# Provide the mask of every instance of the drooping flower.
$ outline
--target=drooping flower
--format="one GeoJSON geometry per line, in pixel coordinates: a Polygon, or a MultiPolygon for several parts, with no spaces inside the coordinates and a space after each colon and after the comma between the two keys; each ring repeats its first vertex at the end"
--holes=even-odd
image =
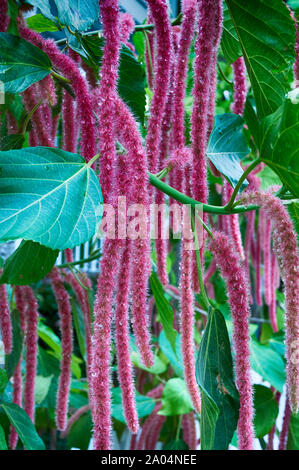
{"type": "Polygon", "coordinates": [[[245,204],[258,204],[266,214],[272,225],[272,235],[274,243],[274,248],[280,268],[281,276],[283,280],[285,289],[286,323],[286,334],[287,380],[291,408],[296,413],[299,406],[299,366],[298,355],[299,333],[299,259],[297,247],[297,240],[289,214],[279,199],[269,192],[256,191],[242,196],[245,204]]]}
{"type": "Polygon", "coordinates": [[[10,354],[12,350],[12,330],[10,314],[8,298],[7,292],[5,284],[0,284],[0,325],[2,338],[4,349],[5,354],[10,354]]]}
{"type": "Polygon", "coordinates": [[[185,443],[187,443],[189,450],[196,450],[197,448],[197,442],[196,427],[195,416],[193,410],[189,413],[184,415],[183,418],[182,422],[183,432],[183,439],[185,443]]]}
{"type": "Polygon", "coordinates": [[[129,42],[129,38],[131,34],[132,34],[134,30],[135,24],[133,17],[128,13],[127,12],[125,13],[121,13],[119,17],[120,25],[120,41],[123,43],[132,50],[134,50],[134,46],[129,42]]]}
{"type": "Polygon", "coordinates": [[[71,374],[71,360],[73,345],[72,322],[71,308],[69,296],[64,284],[58,268],[54,267],[50,274],[50,278],[54,294],[56,299],[61,325],[61,345],[62,349],[61,370],[59,378],[56,407],[56,420],[57,428],[62,431],[64,430],[67,424],[67,420],[69,397],[71,374]]]}
{"type": "Polygon", "coordinates": [[[243,57],[241,56],[233,63],[234,79],[234,96],[233,109],[233,113],[243,115],[246,99],[247,90],[246,87],[246,72],[245,63],[243,57]]]}
{"type": "Polygon", "coordinates": [[[228,299],[234,326],[233,337],[235,353],[235,359],[236,381],[240,396],[240,407],[238,425],[238,437],[240,450],[251,450],[253,447],[253,440],[254,436],[252,420],[253,416],[252,387],[250,376],[249,327],[249,318],[250,312],[248,298],[248,289],[246,275],[244,269],[241,265],[240,258],[228,236],[221,232],[216,232],[209,246],[210,250],[214,256],[222,276],[226,282],[228,294],[228,299]]]}
{"type": "Polygon", "coordinates": [[[288,437],[290,420],[291,416],[291,409],[289,400],[288,395],[286,398],[284,411],[282,427],[280,434],[279,441],[279,445],[278,450],[286,450],[287,441],[288,437]]]}
{"type": "Polygon", "coordinates": [[[8,10],[7,0],[0,0],[0,32],[5,32],[7,29],[9,23],[8,10]]]}
{"type": "MultiPolygon", "coordinates": [[[[52,147],[53,145],[52,137],[49,133],[49,128],[42,111],[41,106],[39,106],[34,113],[31,118],[33,126],[33,131],[35,139],[38,145],[52,147]]],[[[40,96],[37,84],[34,84],[28,88],[24,91],[22,95],[25,106],[28,113],[30,113],[40,100],[40,96]]]]}

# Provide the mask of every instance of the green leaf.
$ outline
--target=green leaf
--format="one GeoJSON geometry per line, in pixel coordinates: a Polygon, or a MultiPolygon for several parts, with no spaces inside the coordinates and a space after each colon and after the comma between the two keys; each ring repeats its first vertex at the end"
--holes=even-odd
{"type": "Polygon", "coordinates": [[[223,31],[221,41],[221,48],[225,58],[228,63],[231,64],[237,60],[242,54],[242,51],[238,36],[234,28],[229,12],[227,5],[224,2],[223,9],[223,31]]]}
{"type": "Polygon", "coordinates": [[[166,356],[175,372],[179,377],[183,377],[184,375],[182,358],[181,349],[181,336],[177,333],[176,344],[176,352],[175,354],[167,338],[164,331],[162,330],[159,336],[159,345],[164,355],[166,356]]]}
{"type": "Polygon", "coordinates": [[[0,32],[0,39],[1,44],[0,53],[0,79],[4,84],[5,92],[16,93],[21,93],[34,83],[46,77],[51,71],[51,62],[47,55],[40,49],[21,38],[11,34],[0,32]]]}
{"type": "Polygon", "coordinates": [[[139,353],[135,351],[131,351],[131,359],[134,365],[139,368],[148,372],[155,375],[158,375],[166,371],[167,367],[164,362],[161,361],[158,356],[154,355],[154,363],[152,367],[150,368],[146,368],[148,367],[144,366],[141,360],[139,353]]]}
{"type": "Polygon", "coordinates": [[[150,277],[150,285],[152,290],[159,316],[161,322],[166,336],[175,354],[176,354],[176,345],[177,331],[173,327],[173,310],[170,304],[165,297],[163,288],[161,283],[156,273],[154,271],[150,277]]]}
{"type": "Polygon", "coordinates": [[[99,20],[99,4],[98,0],[64,0],[63,2],[60,0],[55,0],[58,12],[58,18],[61,24],[68,26],[73,30],[84,31],[90,28],[95,22],[99,20]]]}
{"type": "MultiPolygon", "coordinates": [[[[233,186],[235,186],[243,173],[243,170],[240,163],[249,152],[245,136],[243,132],[243,127],[244,123],[243,118],[237,115],[231,113],[216,116],[214,127],[209,139],[207,155],[217,169],[229,182],[233,186]]],[[[242,188],[247,186],[243,184],[242,188]]]]}
{"type": "Polygon", "coordinates": [[[86,412],[77,420],[73,423],[68,434],[67,439],[67,449],[76,448],[83,450],[87,450],[92,436],[92,421],[90,412],[86,412]]]}
{"type": "Polygon", "coordinates": [[[293,104],[291,99],[286,99],[283,104],[276,112],[271,115],[266,117],[262,122],[262,132],[263,138],[260,149],[261,158],[279,177],[286,188],[297,197],[299,197],[299,108],[299,104],[293,104]]]}
{"type": "Polygon", "coordinates": [[[189,449],[187,444],[186,444],[184,440],[180,439],[178,440],[173,440],[169,442],[163,446],[163,450],[187,450],[189,449]]]}
{"type": "Polygon", "coordinates": [[[27,285],[35,283],[44,278],[52,269],[59,253],[59,250],[53,250],[38,243],[30,241],[23,241],[14,253],[8,257],[4,265],[3,273],[0,278],[0,282],[3,283],[15,285],[27,285]]]}
{"type": "Polygon", "coordinates": [[[298,242],[299,244],[299,203],[297,202],[291,202],[287,207],[292,220],[294,225],[295,231],[296,229],[298,242]]]}
{"type": "Polygon", "coordinates": [[[18,310],[12,310],[11,316],[13,343],[12,352],[8,355],[5,356],[5,369],[7,373],[8,378],[12,377],[13,374],[18,363],[20,358],[23,345],[23,340],[24,334],[21,328],[20,320],[20,316],[18,310]]]}
{"type": "MultiPolygon", "coordinates": [[[[128,105],[138,120],[142,123],[144,122],[145,104],[145,74],[141,63],[136,58],[131,50],[123,44],[120,55],[118,90],[121,97],[128,105]]],[[[94,35],[84,35],[77,34],[69,38],[69,44],[71,48],[80,54],[85,62],[94,69],[97,75],[102,62],[104,39],[94,35]]]]}
{"type": "Polygon", "coordinates": [[[57,24],[53,21],[47,18],[46,18],[41,14],[37,14],[27,18],[26,21],[28,27],[33,30],[40,33],[45,32],[54,32],[59,30],[57,24]]]}
{"type": "Polygon", "coordinates": [[[200,346],[196,366],[196,374],[198,383],[202,391],[201,441],[201,448],[204,450],[223,450],[227,449],[232,438],[238,422],[239,406],[239,397],[234,380],[233,366],[230,343],[225,320],[222,314],[219,310],[211,310],[209,314],[208,320],[200,346]]]}
{"type": "Polygon", "coordinates": [[[5,433],[1,425],[0,427],[0,450],[8,450],[8,448],[5,437],[5,433]]]}
{"type": "MultiPolygon", "coordinates": [[[[151,414],[155,406],[155,401],[153,398],[142,395],[136,392],[136,404],[138,416],[140,419],[151,414]]],[[[125,424],[126,423],[123,412],[122,399],[121,394],[121,390],[118,386],[112,389],[112,417],[125,424]]]]}
{"type": "Polygon", "coordinates": [[[0,393],[1,395],[4,391],[7,385],[8,381],[8,377],[6,371],[4,369],[0,368],[0,393]]]}
{"type": "Polygon", "coordinates": [[[251,0],[247,2],[240,0],[225,0],[241,45],[256,103],[258,115],[261,118],[273,112],[281,105],[288,86],[287,81],[282,74],[290,69],[294,59],[295,25],[285,4],[280,0],[251,0]]]}
{"type": "Polygon", "coordinates": [[[173,378],[168,380],[163,390],[162,397],[162,407],[158,414],[165,416],[169,416],[182,415],[190,412],[193,408],[192,402],[184,381],[180,378],[173,378]]]}
{"type": "Polygon", "coordinates": [[[97,176],[80,155],[70,153],[59,149],[42,147],[36,147],[24,149],[0,152],[0,204],[1,208],[0,221],[0,241],[6,241],[21,238],[34,241],[53,249],[60,249],[71,248],[87,241],[94,235],[100,223],[102,212],[102,196],[97,176]]]}
{"type": "Polygon", "coordinates": [[[273,393],[270,389],[264,386],[260,385],[254,385],[254,407],[255,411],[254,420],[255,437],[259,438],[263,437],[270,432],[275,423],[278,413],[279,409],[273,393]]]}
{"type": "Polygon", "coordinates": [[[287,445],[287,450],[298,450],[299,448],[299,413],[296,414],[298,415],[291,414],[289,426],[288,438],[287,445]]]}
{"type": "Polygon", "coordinates": [[[261,375],[263,379],[269,382],[274,388],[282,393],[285,380],[285,369],[283,360],[279,354],[269,346],[260,344],[254,339],[250,342],[251,362],[251,366],[254,371],[261,375]]]}
{"type": "Polygon", "coordinates": [[[18,149],[22,148],[23,144],[24,144],[25,140],[24,136],[21,134],[9,134],[11,135],[4,136],[1,140],[1,151],[5,151],[13,149],[18,149]]]}
{"type": "Polygon", "coordinates": [[[29,3],[34,6],[38,8],[45,17],[51,20],[55,21],[56,17],[52,14],[51,9],[50,1],[48,0],[27,0],[27,3],[29,3]]]}
{"type": "Polygon", "coordinates": [[[84,324],[82,310],[73,296],[70,300],[71,302],[73,319],[77,338],[80,350],[80,352],[83,358],[85,357],[86,346],[85,345],[85,328],[84,324]]]}
{"type": "Polygon", "coordinates": [[[29,417],[24,410],[17,405],[13,403],[5,403],[1,405],[8,417],[12,425],[13,425],[17,432],[26,449],[29,450],[45,450],[45,446],[43,442],[37,433],[36,430],[29,417]]]}
{"type": "Polygon", "coordinates": [[[44,377],[40,375],[38,375],[37,377],[36,375],[35,386],[35,401],[37,405],[40,405],[44,400],[47,397],[51,383],[53,376],[53,375],[46,377],[44,377]]]}

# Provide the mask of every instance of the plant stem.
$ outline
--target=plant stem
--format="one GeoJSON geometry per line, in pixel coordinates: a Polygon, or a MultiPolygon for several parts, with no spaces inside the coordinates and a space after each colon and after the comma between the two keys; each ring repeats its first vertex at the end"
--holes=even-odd
{"type": "Polygon", "coordinates": [[[198,244],[198,239],[196,230],[195,219],[195,215],[194,210],[192,210],[191,217],[191,221],[192,229],[194,236],[195,250],[197,267],[200,290],[202,296],[202,300],[205,308],[209,309],[210,305],[210,303],[207,295],[205,290],[203,276],[201,262],[199,249],[198,244]]]}
{"type": "Polygon", "coordinates": [[[51,70],[51,72],[52,76],[56,78],[57,80],[67,83],[71,83],[70,80],[61,75],[53,70],[51,70]]]}
{"type": "Polygon", "coordinates": [[[178,422],[177,430],[176,435],[176,441],[178,441],[179,440],[180,432],[182,424],[182,419],[183,415],[179,415],[178,422]]]}
{"type": "Polygon", "coordinates": [[[198,205],[202,205],[203,212],[210,213],[227,215],[248,212],[260,208],[256,205],[252,205],[247,207],[243,206],[239,206],[235,209],[228,209],[227,207],[208,205],[195,200],[178,191],[159,179],[155,174],[148,173],[149,177],[149,182],[154,186],[172,198],[183,204],[188,204],[193,207],[198,205]]]}
{"type": "Polygon", "coordinates": [[[27,115],[24,120],[23,125],[22,123],[21,134],[24,136],[26,132],[28,124],[32,116],[41,104],[42,102],[42,100],[40,100],[32,109],[27,115]]]}
{"type": "MultiPolygon", "coordinates": [[[[136,25],[135,28],[135,32],[140,31],[149,30],[153,30],[154,28],[154,24],[144,24],[142,25],[136,25]]],[[[179,14],[171,23],[172,26],[180,25],[182,21],[182,13],[179,13],[179,14]]]]}
{"type": "Polygon", "coordinates": [[[239,190],[241,187],[246,178],[255,167],[260,163],[261,163],[261,160],[258,158],[249,165],[240,178],[237,184],[234,189],[233,193],[230,200],[225,207],[227,209],[231,209],[238,194],[239,190]]]}
{"type": "Polygon", "coordinates": [[[59,268],[68,268],[75,265],[87,263],[100,258],[101,254],[100,251],[92,256],[88,257],[90,258],[81,259],[77,261],[74,261],[69,263],[65,263],[57,266],[59,268]]]}
{"type": "Polygon", "coordinates": [[[219,64],[218,62],[217,65],[217,66],[220,73],[222,77],[225,81],[226,82],[231,86],[233,86],[233,82],[228,79],[227,78],[224,73],[220,65],[219,64]]]}
{"type": "Polygon", "coordinates": [[[151,77],[153,74],[153,65],[152,58],[151,49],[148,36],[147,31],[143,30],[143,34],[145,38],[147,50],[149,62],[151,77]]]}

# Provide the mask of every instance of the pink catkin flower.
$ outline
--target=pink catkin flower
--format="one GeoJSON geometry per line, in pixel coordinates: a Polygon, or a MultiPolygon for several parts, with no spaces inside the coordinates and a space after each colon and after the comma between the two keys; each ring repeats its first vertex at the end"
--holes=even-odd
{"type": "Polygon", "coordinates": [[[275,253],[272,253],[271,258],[271,283],[270,287],[271,291],[271,302],[269,308],[269,315],[272,328],[274,332],[278,332],[278,329],[276,313],[276,287],[277,277],[276,273],[278,269],[278,265],[275,253]]]}
{"type": "Polygon", "coordinates": [[[54,294],[56,299],[61,325],[61,343],[62,349],[61,370],[58,387],[56,407],[56,420],[57,428],[62,431],[64,430],[67,424],[68,405],[71,376],[71,364],[73,335],[72,334],[72,322],[71,307],[68,293],[65,288],[60,274],[58,268],[54,267],[50,274],[50,278],[54,294]]]}
{"type": "Polygon", "coordinates": [[[149,170],[155,173],[157,172],[159,152],[159,146],[161,138],[163,115],[166,106],[170,75],[171,57],[171,28],[167,8],[167,3],[163,0],[148,0],[148,3],[155,27],[155,31],[157,44],[157,48],[155,69],[154,90],[151,104],[146,143],[146,150],[149,166],[149,170]]]}
{"type": "Polygon", "coordinates": [[[299,85],[299,25],[297,19],[295,19],[296,29],[296,38],[295,49],[296,57],[294,65],[294,74],[296,82],[296,87],[298,87],[299,85]]]}
{"type": "Polygon", "coordinates": [[[63,122],[63,149],[70,152],[75,153],[77,152],[78,126],[76,120],[76,104],[72,96],[65,90],[63,96],[62,116],[63,122]]]}
{"type": "Polygon", "coordinates": [[[263,240],[264,265],[264,287],[265,299],[267,306],[271,305],[272,300],[271,296],[272,292],[271,287],[272,282],[271,277],[271,220],[268,218],[266,218],[265,223],[264,235],[263,240]]]}
{"type": "MultiPolygon", "coordinates": [[[[17,404],[18,406],[22,407],[22,351],[20,357],[20,358],[13,375],[13,403],[17,404]]],[[[25,287],[21,286],[15,286],[15,295],[16,307],[20,315],[20,322],[21,328],[25,333],[25,315],[26,305],[23,294],[25,287]]],[[[18,435],[14,427],[12,425],[11,432],[9,438],[9,446],[11,450],[15,450],[18,440],[18,435]]]]}
{"type": "Polygon", "coordinates": [[[24,392],[24,408],[33,423],[34,422],[35,410],[35,380],[37,368],[37,353],[38,349],[37,347],[38,337],[37,333],[38,313],[38,305],[33,291],[30,287],[26,286],[24,288],[24,298],[27,304],[25,313],[26,323],[26,372],[24,392]]]}
{"type": "Polygon", "coordinates": [[[233,64],[234,78],[234,96],[233,109],[233,113],[243,115],[245,104],[247,91],[246,86],[246,72],[245,63],[243,57],[239,57],[233,64]]]}
{"type": "MultiPolygon", "coordinates": [[[[33,126],[33,130],[36,141],[38,145],[53,147],[53,142],[51,136],[49,133],[48,124],[45,120],[42,111],[41,106],[33,113],[31,119],[33,126]]],[[[33,84],[32,86],[26,89],[23,93],[23,99],[27,112],[31,112],[34,107],[40,101],[40,96],[37,84],[33,84]]]]}
{"type": "Polygon", "coordinates": [[[285,290],[286,321],[287,371],[287,380],[291,407],[294,412],[297,412],[299,405],[299,371],[298,360],[299,328],[299,315],[298,311],[299,301],[299,259],[297,247],[297,240],[289,214],[279,199],[267,192],[255,191],[244,196],[244,204],[256,204],[260,206],[272,223],[274,247],[279,264],[282,278],[284,282],[285,290]]]}
{"type": "Polygon", "coordinates": [[[4,32],[6,31],[9,24],[8,9],[7,0],[0,0],[0,32],[4,32]]]}
{"type": "Polygon", "coordinates": [[[157,414],[146,439],[145,446],[145,450],[155,450],[156,448],[157,443],[159,439],[160,433],[163,425],[166,419],[166,417],[162,415],[157,414]]]}
{"type": "Polygon", "coordinates": [[[220,269],[222,277],[226,280],[230,308],[234,326],[233,336],[235,352],[235,357],[236,381],[240,396],[240,406],[238,426],[238,437],[240,450],[251,450],[253,447],[253,440],[254,436],[252,420],[253,416],[252,389],[250,374],[249,327],[248,323],[250,312],[248,298],[248,291],[246,275],[241,265],[239,256],[236,252],[234,245],[226,235],[220,232],[214,233],[215,238],[210,244],[210,249],[215,258],[216,262],[220,269]]]}
{"type": "Polygon", "coordinates": [[[124,414],[129,430],[133,433],[137,433],[139,428],[138,416],[136,406],[132,367],[130,353],[128,323],[129,298],[130,278],[130,269],[128,261],[131,259],[131,241],[127,240],[122,254],[121,263],[121,268],[119,272],[116,302],[115,320],[116,324],[116,347],[118,362],[118,373],[119,381],[122,392],[122,398],[124,414]]]}
{"type": "Polygon", "coordinates": [[[288,397],[287,395],[286,399],[284,412],[283,419],[282,427],[279,440],[279,445],[278,450],[286,450],[287,441],[288,437],[290,420],[291,416],[291,409],[288,397]]]}
{"type": "Polygon", "coordinates": [[[197,448],[197,442],[196,427],[195,416],[193,411],[183,416],[182,424],[183,430],[183,439],[188,446],[189,450],[196,450],[197,448]]]}
{"type": "Polygon", "coordinates": [[[7,294],[6,285],[4,284],[0,284],[0,326],[2,338],[4,349],[5,354],[10,354],[12,350],[12,330],[10,314],[8,298],[7,294]]]}
{"type": "MultiPolygon", "coordinates": [[[[154,64],[155,46],[154,41],[155,43],[154,33],[150,31],[145,33],[147,35],[147,39],[145,41],[145,58],[147,77],[148,86],[152,91],[153,85],[153,78],[154,64]]],[[[151,25],[152,19],[152,17],[150,11],[149,11],[147,19],[147,23],[151,25]]]]}
{"type": "Polygon", "coordinates": [[[128,13],[122,13],[119,15],[120,29],[120,41],[124,43],[129,47],[131,48],[133,46],[128,42],[131,34],[134,32],[135,24],[133,17],[128,13]]]}
{"type": "MultiPolygon", "coordinates": [[[[142,427],[142,429],[138,442],[136,446],[136,450],[142,450],[146,449],[146,446],[147,440],[154,428],[156,420],[158,415],[157,414],[159,410],[160,410],[162,406],[161,403],[157,403],[153,411],[147,418],[144,423],[142,427]]],[[[161,417],[165,419],[165,417],[161,416],[161,417]]],[[[157,436],[154,437],[159,437],[159,435],[157,436]]]]}
{"type": "Polygon", "coordinates": [[[46,40],[39,34],[21,25],[19,27],[20,35],[25,39],[41,49],[47,54],[55,67],[57,67],[71,83],[77,97],[78,113],[78,117],[80,122],[81,132],[81,152],[84,158],[88,161],[95,155],[95,133],[92,103],[87,84],[75,62],[69,57],[60,52],[54,41],[50,39],[46,40]]]}
{"type": "MultiPolygon", "coordinates": [[[[239,223],[239,217],[236,213],[231,215],[227,216],[227,231],[233,240],[242,260],[244,260],[245,257],[240,230],[239,223]]],[[[233,187],[229,184],[227,180],[224,180],[225,195],[225,199],[224,204],[228,203],[233,193],[233,187]]]]}
{"type": "Polygon", "coordinates": [[[260,227],[259,225],[258,230],[256,236],[256,241],[255,262],[256,282],[256,301],[257,305],[261,306],[262,304],[261,283],[261,240],[260,227]]]}
{"type": "Polygon", "coordinates": [[[116,160],[116,154],[114,128],[114,122],[115,106],[114,102],[117,89],[118,70],[120,47],[119,18],[118,0],[104,0],[99,2],[103,27],[105,42],[101,69],[100,74],[101,78],[98,90],[99,107],[99,111],[98,115],[100,124],[99,129],[99,146],[101,154],[100,165],[100,179],[104,202],[107,203],[111,201],[113,189],[112,187],[116,160]]]}
{"type": "MultiPolygon", "coordinates": [[[[143,363],[150,367],[153,362],[153,357],[150,346],[150,342],[147,327],[148,322],[147,317],[147,289],[150,270],[150,247],[148,233],[143,238],[139,238],[132,240],[132,295],[133,301],[132,310],[133,326],[137,345],[140,352],[143,363]]],[[[127,171],[131,174],[130,202],[139,205],[145,209],[147,214],[149,213],[149,207],[146,158],[135,120],[126,105],[119,98],[116,102],[116,123],[120,140],[128,152],[128,160],[130,164],[127,171]]]]}

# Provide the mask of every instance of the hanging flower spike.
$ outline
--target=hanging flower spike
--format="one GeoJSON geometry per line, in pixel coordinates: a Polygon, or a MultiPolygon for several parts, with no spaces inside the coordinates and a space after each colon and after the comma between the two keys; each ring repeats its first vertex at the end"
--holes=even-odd
{"type": "Polygon", "coordinates": [[[271,291],[271,296],[270,294],[271,302],[269,308],[269,316],[272,328],[274,332],[278,332],[277,318],[276,315],[276,291],[277,273],[276,275],[278,268],[277,260],[274,252],[271,255],[271,283],[270,287],[271,291]]]}
{"type": "Polygon", "coordinates": [[[20,24],[19,29],[20,35],[25,39],[44,51],[49,57],[54,66],[62,72],[65,77],[70,81],[76,95],[78,110],[78,117],[80,122],[81,132],[81,139],[80,143],[82,156],[88,161],[96,154],[95,143],[95,133],[93,113],[92,102],[86,81],[82,76],[78,67],[75,62],[71,58],[60,52],[54,41],[50,39],[46,40],[39,34],[27,28],[20,24]]]}
{"type": "Polygon", "coordinates": [[[258,306],[262,306],[261,282],[261,242],[260,223],[260,219],[261,215],[259,213],[259,224],[256,236],[256,244],[255,261],[256,283],[256,289],[255,287],[256,295],[256,302],[258,306]]]}
{"type": "Polygon", "coordinates": [[[4,284],[0,284],[0,325],[2,340],[4,347],[4,351],[6,355],[11,353],[12,349],[12,330],[10,314],[8,298],[7,294],[6,285],[4,284]]]}
{"type": "Polygon", "coordinates": [[[290,420],[291,416],[291,409],[289,401],[288,394],[287,395],[285,403],[285,406],[283,418],[282,428],[280,433],[279,444],[278,450],[286,450],[287,441],[288,437],[290,420]]]}
{"type": "Polygon", "coordinates": [[[294,71],[295,81],[296,79],[295,87],[298,88],[299,86],[299,26],[298,21],[295,17],[294,19],[296,26],[296,38],[295,49],[296,57],[294,65],[294,71]]]}
{"type": "Polygon", "coordinates": [[[299,407],[299,367],[298,356],[299,334],[299,258],[297,248],[297,240],[289,214],[279,199],[267,192],[256,191],[243,196],[245,205],[252,204],[258,204],[266,214],[268,218],[272,222],[274,247],[280,268],[282,278],[284,282],[285,290],[286,319],[287,379],[291,409],[296,413],[299,407]]]}
{"type": "Polygon", "coordinates": [[[272,295],[271,285],[272,283],[271,276],[271,220],[268,218],[266,218],[265,223],[265,227],[263,240],[264,244],[263,243],[264,263],[264,287],[265,299],[267,306],[271,305],[272,300],[271,293],[272,295]]]}
{"type": "Polygon", "coordinates": [[[233,64],[234,80],[234,92],[233,113],[243,115],[246,99],[247,92],[246,83],[246,69],[244,59],[241,55],[233,64]]]}
{"type": "Polygon", "coordinates": [[[222,1],[220,0],[216,0],[217,4],[215,8],[215,41],[212,54],[211,66],[210,79],[209,103],[208,124],[208,137],[213,129],[214,119],[216,99],[217,77],[217,69],[218,51],[222,34],[222,24],[223,20],[222,1]]]}
{"type": "Polygon", "coordinates": [[[8,9],[7,0],[0,0],[0,32],[5,32],[7,29],[9,24],[8,9]]]}
{"type": "MultiPolygon", "coordinates": [[[[31,117],[31,121],[33,126],[33,131],[36,141],[38,145],[52,147],[53,145],[52,137],[49,133],[48,123],[45,121],[44,116],[42,112],[41,106],[39,106],[31,117]]],[[[33,85],[25,90],[22,95],[25,106],[28,113],[30,113],[32,110],[38,103],[41,97],[39,92],[39,88],[37,84],[33,84],[33,85]]],[[[31,130],[30,134],[33,132],[31,130]]]]}
{"type": "Polygon", "coordinates": [[[183,418],[182,422],[183,432],[183,438],[184,442],[188,445],[189,450],[196,450],[197,448],[196,424],[195,420],[195,416],[193,410],[189,413],[184,415],[183,418]]]}
{"type": "MultiPolygon", "coordinates": [[[[150,261],[150,247],[148,233],[144,238],[137,238],[132,241],[133,248],[132,253],[132,300],[133,298],[132,311],[133,327],[137,345],[141,356],[142,362],[149,368],[153,363],[153,355],[151,350],[149,334],[147,328],[148,323],[147,312],[147,292],[149,276],[151,268],[150,261]]],[[[129,189],[129,203],[140,204],[149,215],[148,181],[147,172],[147,164],[141,139],[138,131],[136,122],[128,108],[120,99],[116,99],[116,123],[119,139],[128,152],[128,162],[130,162],[128,169],[130,176],[131,185],[129,189]]]]}
{"type": "MultiPolygon", "coordinates": [[[[153,75],[154,68],[155,48],[155,41],[154,32],[148,31],[149,32],[145,32],[145,60],[147,76],[147,83],[150,90],[154,89],[153,88],[153,80],[154,82],[153,75]]],[[[148,11],[147,19],[147,23],[150,24],[152,23],[152,17],[150,11],[148,11]]]]}
{"type": "MultiPolygon", "coordinates": [[[[20,358],[13,375],[13,403],[17,404],[18,406],[22,407],[22,359],[23,359],[21,350],[20,358]]],[[[23,332],[25,333],[26,324],[25,323],[25,312],[26,306],[23,294],[25,288],[22,286],[15,286],[15,297],[16,307],[20,315],[20,325],[23,332]]],[[[11,450],[15,450],[18,440],[18,435],[14,427],[11,425],[11,430],[9,438],[9,446],[11,450]]]]}
{"type": "Polygon", "coordinates": [[[232,242],[224,233],[218,232],[214,234],[215,239],[211,241],[209,246],[210,250],[214,256],[222,276],[226,280],[229,302],[234,328],[233,337],[235,352],[236,383],[240,394],[240,407],[238,425],[238,438],[240,450],[252,450],[254,434],[252,421],[253,417],[252,386],[250,377],[249,326],[249,318],[250,312],[248,298],[248,289],[246,275],[244,270],[241,265],[239,257],[232,242]]]}
{"type": "Polygon", "coordinates": [[[50,278],[54,294],[56,299],[61,325],[61,345],[62,349],[61,370],[58,387],[56,406],[56,424],[58,429],[62,431],[66,428],[67,422],[68,406],[71,375],[71,361],[73,345],[72,322],[71,307],[68,293],[65,287],[58,268],[54,267],[50,274],[50,278]]]}
{"type": "Polygon", "coordinates": [[[100,165],[100,179],[104,202],[109,203],[112,197],[112,191],[113,177],[115,169],[116,155],[114,128],[114,118],[115,106],[114,101],[117,90],[117,86],[120,46],[119,15],[118,0],[103,0],[99,2],[100,7],[105,43],[103,54],[102,64],[100,72],[100,84],[98,89],[99,109],[98,117],[100,125],[99,128],[99,146],[101,154],[100,165]]]}
{"type": "Polygon", "coordinates": [[[129,42],[129,38],[132,33],[134,32],[135,24],[133,17],[128,13],[122,13],[119,15],[120,29],[120,41],[133,51],[134,51],[134,46],[129,42]]]}
{"type": "Polygon", "coordinates": [[[165,109],[167,98],[169,84],[171,60],[171,28],[168,13],[168,8],[165,0],[148,0],[148,3],[155,27],[155,32],[157,44],[154,85],[154,90],[150,110],[150,115],[146,140],[146,152],[150,171],[156,174],[158,165],[159,151],[159,146],[161,138],[163,115],[165,109]]]}
{"type": "Polygon", "coordinates": [[[26,286],[24,288],[24,298],[27,305],[25,312],[26,326],[26,372],[24,392],[24,409],[34,424],[35,408],[35,383],[37,368],[37,353],[38,349],[37,347],[38,337],[37,333],[38,315],[38,305],[33,291],[30,287],[26,286]]]}
{"type": "Polygon", "coordinates": [[[63,97],[62,114],[63,139],[63,143],[62,148],[65,150],[76,154],[77,150],[78,128],[76,120],[76,115],[75,102],[72,96],[64,89],[63,97]]]}

